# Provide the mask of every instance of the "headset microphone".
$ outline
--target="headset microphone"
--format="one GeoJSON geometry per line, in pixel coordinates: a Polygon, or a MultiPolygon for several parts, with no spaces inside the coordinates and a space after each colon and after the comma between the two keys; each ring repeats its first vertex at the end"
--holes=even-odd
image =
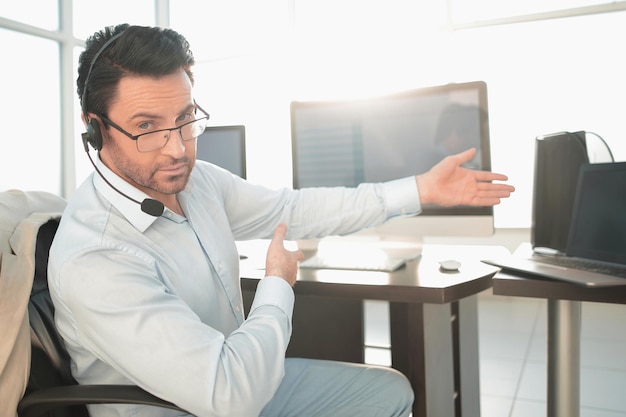
{"type": "Polygon", "coordinates": [[[164,204],[158,200],[145,198],[140,205],[142,211],[152,216],[157,217],[161,216],[165,209],[164,204]]]}
{"type": "Polygon", "coordinates": [[[85,150],[90,161],[97,173],[111,188],[124,197],[133,202],[140,205],[142,211],[145,213],[155,217],[161,216],[165,209],[164,204],[158,200],[147,198],[140,202],[125,194],[110,183],[97,167],[92,158],[89,152],[89,143],[97,151],[102,150],[102,133],[96,119],[89,119],[86,109],[86,103],[87,87],[95,62],[105,49],[121,36],[123,31],[111,37],[97,52],[92,60],[86,76],[81,100],[82,104],[82,110],[87,126],[87,131],[82,134],[82,139],[85,150]]]}

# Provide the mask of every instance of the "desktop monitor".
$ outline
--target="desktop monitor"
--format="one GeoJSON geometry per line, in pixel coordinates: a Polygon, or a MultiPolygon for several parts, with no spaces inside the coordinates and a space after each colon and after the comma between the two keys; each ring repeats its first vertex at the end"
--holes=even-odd
{"type": "Polygon", "coordinates": [[[197,139],[197,159],[207,161],[226,169],[242,178],[246,178],[245,130],[244,125],[233,125],[231,126],[209,126],[205,130],[197,139]]]}
{"type": "MultiPolygon", "coordinates": [[[[325,186],[355,186],[362,182],[377,182],[400,178],[425,172],[446,156],[473,147],[477,149],[476,157],[466,164],[468,168],[486,170],[491,168],[486,84],[480,81],[421,88],[384,96],[362,99],[322,101],[295,101],[290,104],[294,188],[325,186]]],[[[487,236],[493,234],[493,209],[489,207],[448,207],[426,206],[420,215],[407,218],[395,219],[381,226],[360,233],[377,235],[384,239],[407,241],[429,236],[487,236]]]]}

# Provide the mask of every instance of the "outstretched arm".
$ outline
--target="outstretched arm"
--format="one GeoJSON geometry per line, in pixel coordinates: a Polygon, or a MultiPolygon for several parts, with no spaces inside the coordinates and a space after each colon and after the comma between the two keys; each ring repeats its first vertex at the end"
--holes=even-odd
{"type": "Polygon", "coordinates": [[[416,181],[420,195],[420,201],[422,205],[429,204],[435,204],[443,206],[467,205],[474,206],[491,206],[499,204],[502,198],[507,198],[514,190],[513,186],[501,183],[496,183],[492,181],[507,181],[507,176],[486,171],[478,171],[465,168],[460,166],[474,157],[476,150],[472,148],[466,151],[445,158],[426,173],[416,176],[416,181]]]}

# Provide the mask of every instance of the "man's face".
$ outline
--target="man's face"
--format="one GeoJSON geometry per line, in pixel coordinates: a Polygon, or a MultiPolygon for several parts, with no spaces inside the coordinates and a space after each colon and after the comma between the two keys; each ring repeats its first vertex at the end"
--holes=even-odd
{"type": "MultiPolygon", "coordinates": [[[[113,171],[130,183],[143,191],[152,198],[167,202],[185,187],[195,162],[196,150],[196,140],[183,141],[177,130],[172,131],[168,142],[163,148],[148,152],[139,152],[135,141],[110,126],[102,132],[106,137],[100,154],[102,161],[113,171]]],[[[137,135],[161,129],[173,128],[195,119],[191,82],[182,68],[176,73],[159,78],[127,76],[120,80],[116,96],[111,103],[107,117],[122,128],[133,135],[137,135]]]]}

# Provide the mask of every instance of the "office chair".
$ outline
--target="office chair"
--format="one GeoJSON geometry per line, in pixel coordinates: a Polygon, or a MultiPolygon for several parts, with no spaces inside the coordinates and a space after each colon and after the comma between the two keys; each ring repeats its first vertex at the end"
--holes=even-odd
{"type": "Polygon", "coordinates": [[[39,227],[35,249],[35,274],[28,306],[28,310],[31,332],[31,365],[27,391],[18,405],[18,417],[88,417],[86,404],[137,404],[163,407],[186,412],[173,404],[156,397],[136,386],[124,385],[78,385],[70,371],[70,359],[62,340],[54,325],[54,309],[48,289],[47,274],[48,252],[58,225],[58,219],[53,219],[39,227]]]}

